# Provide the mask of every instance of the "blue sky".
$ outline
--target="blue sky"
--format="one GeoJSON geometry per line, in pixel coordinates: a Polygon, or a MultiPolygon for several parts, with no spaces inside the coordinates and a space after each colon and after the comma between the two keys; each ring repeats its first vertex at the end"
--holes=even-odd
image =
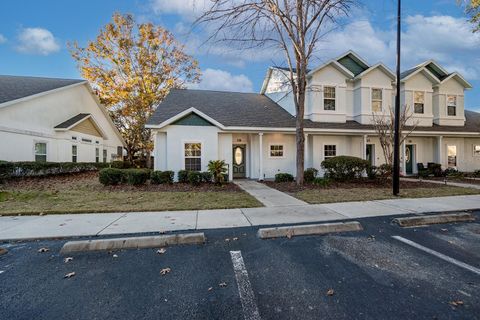
{"type": "MultiPolygon", "coordinates": [[[[35,0],[0,1],[0,74],[44,76],[71,78],[79,78],[79,73],[66,47],[66,42],[75,40],[84,45],[88,39],[94,39],[99,29],[108,22],[114,12],[131,13],[140,21],[151,21],[161,25],[173,32],[179,40],[186,44],[186,50],[198,60],[203,73],[203,81],[195,87],[206,89],[245,91],[259,91],[268,65],[283,64],[282,56],[265,50],[241,52],[220,44],[212,45],[201,45],[205,33],[188,31],[193,18],[201,9],[206,0],[88,0],[76,1],[54,0],[41,1],[35,0]]],[[[471,27],[464,17],[463,10],[456,5],[456,0],[403,0],[403,70],[432,57],[449,71],[460,71],[475,87],[466,93],[466,108],[480,110],[480,35],[471,33],[471,27]]],[[[363,6],[356,9],[342,27],[331,32],[320,44],[316,59],[312,63],[312,67],[351,49],[363,56],[371,65],[381,60],[394,70],[395,52],[395,18],[396,0],[363,0],[363,6]]]]}

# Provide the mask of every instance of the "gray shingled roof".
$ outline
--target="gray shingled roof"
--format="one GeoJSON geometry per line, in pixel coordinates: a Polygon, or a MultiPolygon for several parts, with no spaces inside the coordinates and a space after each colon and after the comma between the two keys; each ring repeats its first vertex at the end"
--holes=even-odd
{"type": "MultiPolygon", "coordinates": [[[[198,90],[176,89],[170,92],[149,120],[147,125],[158,125],[192,107],[207,115],[227,127],[236,127],[295,128],[295,117],[269,98],[262,94],[198,90]]],[[[465,126],[442,126],[434,125],[430,127],[418,127],[415,131],[428,131],[433,132],[437,131],[454,132],[480,132],[480,113],[469,111],[464,111],[467,121],[465,126]]],[[[363,130],[374,130],[372,125],[363,125],[355,121],[348,121],[344,123],[328,123],[305,120],[305,128],[363,130]]]]}
{"type": "Polygon", "coordinates": [[[90,115],[89,113],[81,113],[65,121],[54,127],[56,129],[66,129],[78,122],[84,119],[90,115]]]}
{"type": "Polygon", "coordinates": [[[83,82],[86,80],[72,79],[44,78],[40,77],[14,76],[4,75],[0,75],[0,104],[29,96],[59,88],[77,83],[83,82]]]}

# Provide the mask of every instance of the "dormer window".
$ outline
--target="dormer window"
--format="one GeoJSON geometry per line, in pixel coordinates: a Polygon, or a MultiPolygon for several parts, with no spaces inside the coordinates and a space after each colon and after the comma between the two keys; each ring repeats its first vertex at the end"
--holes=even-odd
{"type": "Polygon", "coordinates": [[[382,110],[382,89],[372,89],[371,96],[372,101],[371,102],[372,112],[381,112],[382,110]]]}
{"type": "Polygon", "coordinates": [[[414,113],[419,114],[424,114],[424,113],[425,93],[421,91],[415,91],[414,94],[414,113]]]}
{"type": "Polygon", "coordinates": [[[329,86],[325,86],[324,89],[324,110],[333,111],[335,111],[335,96],[336,94],[335,89],[337,88],[329,86]]]}
{"type": "Polygon", "coordinates": [[[447,115],[450,116],[456,116],[457,98],[456,96],[452,95],[448,95],[447,98],[447,115]]]}

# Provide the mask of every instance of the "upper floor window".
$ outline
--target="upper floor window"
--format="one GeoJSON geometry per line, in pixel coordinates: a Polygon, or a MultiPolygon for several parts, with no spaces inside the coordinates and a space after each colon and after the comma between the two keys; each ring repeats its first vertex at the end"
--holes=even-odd
{"type": "Polygon", "coordinates": [[[447,98],[447,115],[450,116],[456,116],[457,98],[456,96],[452,95],[448,95],[447,98]]]}
{"type": "Polygon", "coordinates": [[[77,145],[72,145],[72,162],[75,163],[77,162],[77,154],[78,152],[77,145]]]}
{"type": "Polygon", "coordinates": [[[326,86],[324,88],[324,110],[329,110],[334,111],[335,109],[335,101],[336,91],[335,93],[336,87],[326,86]]]}
{"type": "Polygon", "coordinates": [[[372,101],[371,102],[372,108],[372,112],[381,112],[382,110],[382,89],[372,89],[371,96],[372,101]]]}
{"type": "Polygon", "coordinates": [[[324,158],[325,160],[336,156],[336,145],[324,145],[324,158]]]}
{"type": "Polygon", "coordinates": [[[284,146],[282,145],[270,145],[270,157],[275,158],[282,158],[284,155],[284,146]]]}
{"type": "Polygon", "coordinates": [[[425,113],[424,112],[425,97],[425,93],[421,91],[415,91],[414,94],[414,113],[421,114],[425,113]]]}
{"type": "Polygon", "coordinates": [[[38,162],[46,162],[47,160],[47,144],[38,142],[39,143],[35,143],[35,161],[38,162]]]}
{"type": "Polygon", "coordinates": [[[184,147],[185,165],[185,170],[194,171],[201,171],[201,151],[202,153],[201,147],[201,143],[185,143],[184,147]]]}

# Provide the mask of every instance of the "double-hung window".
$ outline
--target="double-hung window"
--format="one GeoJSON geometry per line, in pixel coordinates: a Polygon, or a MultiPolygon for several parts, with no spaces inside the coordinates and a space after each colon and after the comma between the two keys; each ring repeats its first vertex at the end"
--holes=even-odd
{"type": "Polygon", "coordinates": [[[107,161],[107,150],[105,149],[103,149],[103,163],[106,163],[107,161]]]}
{"type": "Polygon", "coordinates": [[[424,112],[425,97],[425,93],[421,91],[414,91],[414,113],[419,114],[423,114],[424,112]]]}
{"type": "Polygon", "coordinates": [[[186,143],[185,142],[184,147],[184,148],[185,170],[192,171],[201,171],[202,166],[201,165],[201,143],[186,143]]]}
{"type": "Polygon", "coordinates": [[[77,154],[78,150],[77,145],[72,145],[72,162],[75,163],[77,162],[77,154]]]}
{"type": "Polygon", "coordinates": [[[474,145],[473,148],[473,155],[476,157],[480,157],[480,145],[474,145]]]}
{"type": "Polygon", "coordinates": [[[382,89],[380,89],[372,88],[371,96],[372,102],[371,100],[372,112],[381,112],[382,110],[382,89]]]}
{"type": "Polygon", "coordinates": [[[447,98],[447,115],[450,116],[456,116],[457,98],[455,95],[448,95],[447,98]]]}
{"type": "Polygon", "coordinates": [[[39,143],[35,143],[35,161],[38,162],[46,162],[47,160],[47,144],[45,143],[37,142],[39,143]]]}
{"type": "Polygon", "coordinates": [[[99,148],[95,148],[95,162],[98,163],[99,163],[100,157],[100,153],[99,148]]]}
{"type": "Polygon", "coordinates": [[[276,144],[277,145],[270,145],[270,157],[273,158],[282,158],[284,155],[284,147],[285,146],[276,144]]]}
{"type": "Polygon", "coordinates": [[[324,158],[325,160],[336,156],[336,145],[324,145],[324,158]]]}
{"type": "Polygon", "coordinates": [[[324,110],[333,111],[335,111],[336,103],[336,96],[335,87],[329,86],[325,86],[324,89],[324,110]]]}

